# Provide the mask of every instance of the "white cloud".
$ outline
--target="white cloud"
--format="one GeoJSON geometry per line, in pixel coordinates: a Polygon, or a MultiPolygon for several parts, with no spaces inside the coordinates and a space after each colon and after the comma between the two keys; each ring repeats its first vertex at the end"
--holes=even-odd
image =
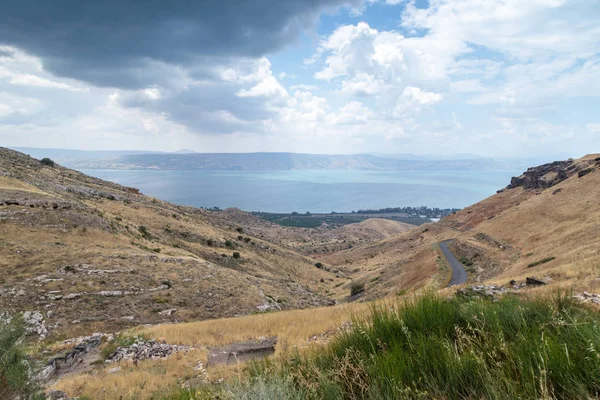
{"type": "Polygon", "coordinates": [[[227,57],[199,58],[195,65],[155,63],[137,72],[144,83],[138,90],[104,89],[47,74],[40,60],[11,47],[0,46],[0,142],[25,143],[53,146],[103,147],[108,143],[117,147],[164,149],[171,146],[217,151],[272,151],[345,152],[384,151],[408,152],[427,147],[429,152],[471,152],[488,154],[542,152],[551,149],[587,149],[597,144],[600,122],[594,112],[600,105],[600,10],[592,0],[430,0],[426,8],[417,8],[414,2],[397,0],[367,0],[364,7],[384,7],[383,3],[399,6],[385,10],[398,12],[399,26],[394,30],[383,30],[378,19],[339,26],[320,39],[312,57],[300,65],[305,49],[289,48],[274,66],[268,58],[227,57]],[[294,85],[282,84],[285,79],[294,79],[294,85]]]}
{"type": "Polygon", "coordinates": [[[237,92],[238,97],[266,97],[271,98],[279,96],[287,97],[287,92],[283,86],[278,82],[276,78],[272,76],[268,76],[260,81],[256,85],[251,88],[247,90],[243,89],[237,92]]]}
{"type": "Polygon", "coordinates": [[[420,88],[410,86],[405,88],[403,92],[403,96],[412,101],[416,102],[422,105],[431,105],[440,102],[442,99],[443,95],[438,93],[424,91],[420,88]]]}
{"type": "Polygon", "coordinates": [[[343,81],[341,91],[348,94],[357,95],[374,95],[380,92],[383,87],[384,83],[382,81],[376,80],[374,76],[367,73],[360,72],[351,78],[343,81]]]}

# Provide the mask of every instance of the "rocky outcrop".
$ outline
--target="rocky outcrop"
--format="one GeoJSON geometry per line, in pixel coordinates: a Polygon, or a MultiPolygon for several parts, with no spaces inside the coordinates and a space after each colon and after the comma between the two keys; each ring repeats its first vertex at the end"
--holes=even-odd
{"type": "Polygon", "coordinates": [[[565,161],[557,161],[550,163],[544,164],[540,166],[528,168],[521,176],[512,178],[510,183],[506,189],[510,189],[518,187],[522,187],[526,189],[543,189],[551,187],[567,179],[571,174],[568,173],[569,169],[573,164],[573,160],[569,160],[565,161]]]}
{"type": "Polygon", "coordinates": [[[276,337],[263,337],[255,340],[231,344],[227,346],[209,349],[208,365],[225,364],[236,364],[239,362],[262,359],[274,354],[277,341],[276,337]]]}
{"type": "MultiPolygon", "coordinates": [[[[100,345],[104,334],[97,333],[86,338],[73,339],[78,342],[73,348],[62,356],[56,357],[50,360],[48,364],[37,374],[36,379],[39,382],[46,382],[58,373],[61,372],[68,372],[74,370],[82,361],[83,357],[93,349],[100,345]]],[[[63,343],[72,343],[72,341],[66,341],[63,343]]]]}
{"type": "Polygon", "coordinates": [[[55,210],[60,209],[69,209],[73,208],[77,206],[70,202],[57,199],[29,199],[9,198],[0,199],[0,206],[9,206],[14,205],[18,206],[34,208],[53,209],[55,210]]]}
{"type": "Polygon", "coordinates": [[[80,292],[70,293],[64,296],[60,294],[55,291],[47,293],[46,298],[53,300],[73,300],[85,296],[96,295],[106,297],[118,297],[132,295],[137,295],[148,292],[154,292],[158,291],[167,290],[172,286],[164,284],[157,287],[146,289],[141,289],[136,287],[132,287],[128,290],[107,290],[96,292],[80,292]]]}
{"type": "MultiPolygon", "coordinates": [[[[580,178],[595,171],[595,166],[600,165],[599,161],[590,159],[584,160],[571,160],[564,161],[557,161],[529,168],[520,176],[511,178],[511,183],[505,188],[498,192],[519,187],[533,190],[550,188],[576,174],[580,178]]],[[[559,189],[552,194],[560,193],[559,189]]]]}

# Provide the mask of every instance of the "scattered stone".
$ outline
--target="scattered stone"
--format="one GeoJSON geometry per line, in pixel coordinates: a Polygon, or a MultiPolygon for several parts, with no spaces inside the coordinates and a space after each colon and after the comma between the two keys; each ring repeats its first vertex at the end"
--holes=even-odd
{"type": "Polygon", "coordinates": [[[162,316],[171,316],[178,310],[176,309],[166,309],[168,310],[160,311],[158,314],[162,316]]]}
{"type": "Polygon", "coordinates": [[[28,334],[33,334],[38,335],[40,341],[45,339],[48,333],[48,331],[44,323],[44,319],[42,314],[38,311],[24,311],[23,314],[23,320],[26,326],[25,329],[28,334]]]}
{"type": "Polygon", "coordinates": [[[57,390],[49,390],[45,395],[45,400],[60,400],[67,399],[68,397],[67,393],[63,391],[57,390]]]}
{"type": "Polygon", "coordinates": [[[588,292],[584,291],[583,293],[579,294],[573,295],[573,298],[584,303],[590,303],[599,304],[600,306],[600,294],[592,294],[588,292]]]}
{"type": "Polygon", "coordinates": [[[457,295],[461,296],[470,297],[475,296],[480,297],[484,297],[495,298],[495,296],[504,294],[507,289],[502,286],[492,285],[478,285],[457,290],[457,295]]]}
{"type": "Polygon", "coordinates": [[[98,292],[98,295],[108,297],[112,297],[121,296],[125,293],[124,292],[120,290],[117,290],[113,291],[102,291],[98,292]]]}
{"type": "Polygon", "coordinates": [[[53,282],[62,281],[65,279],[63,278],[52,278],[47,276],[49,275],[42,275],[32,279],[35,281],[42,283],[49,283],[53,282]]]}
{"type": "Polygon", "coordinates": [[[113,354],[108,357],[105,363],[113,363],[127,361],[132,361],[135,363],[142,360],[149,359],[158,359],[165,358],[176,352],[185,351],[185,352],[190,351],[193,347],[178,345],[172,345],[165,343],[161,343],[153,340],[145,341],[140,339],[130,346],[123,346],[118,348],[113,354]]]}
{"type": "Polygon", "coordinates": [[[113,374],[121,371],[121,367],[117,366],[117,367],[110,368],[107,372],[110,374],[113,374]]]}

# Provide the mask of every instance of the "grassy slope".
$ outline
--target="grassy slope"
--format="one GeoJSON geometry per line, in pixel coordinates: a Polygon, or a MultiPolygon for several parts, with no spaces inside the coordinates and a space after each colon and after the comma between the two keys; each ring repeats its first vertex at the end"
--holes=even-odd
{"type": "MultiPolygon", "coordinates": [[[[376,307],[365,322],[357,322],[348,330],[340,335],[324,349],[285,359],[280,363],[266,362],[251,369],[251,379],[228,385],[221,393],[222,398],[265,398],[276,391],[281,399],[422,399],[441,398],[454,399],[475,398],[498,399],[518,398],[523,399],[576,399],[597,397],[600,392],[600,313],[575,304],[566,297],[558,296],[554,299],[521,299],[508,296],[495,303],[485,300],[455,298],[449,301],[431,294],[391,307],[376,307]]],[[[183,391],[172,398],[183,399],[203,398],[196,392],[183,391]]],[[[207,391],[216,390],[210,386],[207,391]]]]}
{"type": "Polygon", "coordinates": [[[17,200],[20,204],[0,207],[0,309],[10,312],[29,309],[52,311],[52,316],[46,315],[46,323],[56,335],[70,336],[98,331],[111,331],[138,324],[203,319],[251,313],[264,304],[282,308],[300,308],[327,304],[326,291],[337,279],[334,274],[314,267],[314,261],[282,247],[251,236],[249,242],[238,240],[237,224],[225,215],[177,205],[151,198],[119,185],[99,180],[59,166],[47,167],[20,153],[0,148],[0,201],[17,200]],[[159,287],[166,282],[171,288],[125,296],[107,297],[91,294],[102,291],[150,289],[159,287]],[[50,295],[67,295],[71,293],[87,293],[73,300],[49,300],[50,295]],[[172,317],[161,316],[158,312],[170,308],[179,309],[172,317]],[[118,270],[114,273],[85,273],[86,264],[93,270],[118,270]],[[45,282],[33,280],[44,275],[59,281],[45,282]],[[239,261],[231,258],[234,251],[241,254],[239,261]],[[66,266],[70,272],[65,273],[59,269],[66,266]]]}
{"type": "MultiPolygon", "coordinates": [[[[367,282],[367,298],[395,293],[399,290],[431,286],[438,289],[449,274],[438,256],[435,243],[451,237],[458,237],[458,250],[475,259],[475,267],[484,270],[470,274],[484,279],[497,278],[502,283],[525,274],[550,275],[554,280],[581,288],[595,287],[592,278],[597,275],[597,237],[594,233],[599,211],[592,199],[598,197],[600,173],[595,172],[580,178],[575,176],[550,189],[533,191],[516,188],[497,194],[438,223],[426,225],[392,237],[325,257],[326,262],[337,265],[356,280],[367,282]],[[557,255],[556,260],[527,269],[529,263],[546,255],[557,255]],[[559,186],[561,193],[552,194],[559,186]]],[[[565,337],[590,335],[589,331],[579,332],[576,324],[561,332],[563,343],[551,335],[550,347],[543,349],[537,325],[530,329],[519,328],[523,337],[505,334],[524,320],[560,328],[564,317],[588,318],[586,312],[574,307],[567,315],[550,302],[517,303],[511,299],[499,304],[477,303],[470,305],[453,304],[452,318],[437,321],[426,319],[421,323],[463,325],[472,330],[435,336],[433,356],[419,360],[420,354],[409,354],[402,363],[434,361],[442,353],[453,370],[444,369],[444,364],[413,366],[404,370],[403,377],[422,372],[425,367],[430,368],[430,379],[398,386],[407,390],[402,394],[414,399],[426,391],[431,396],[447,391],[450,377],[456,390],[451,397],[469,393],[500,398],[515,391],[526,393],[525,398],[550,397],[565,393],[580,394],[589,389],[582,382],[598,382],[595,369],[561,369],[565,359],[557,349],[573,341],[565,337]],[[483,350],[502,349],[502,340],[510,340],[512,349],[528,348],[499,355],[535,367],[527,382],[517,379],[507,370],[481,367],[488,361],[483,350]],[[489,319],[490,342],[477,343],[477,326],[482,322],[478,315],[489,319]],[[561,376],[555,381],[548,380],[548,371],[538,361],[550,362],[561,376]],[[446,344],[456,343],[459,338],[465,342],[461,353],[453,353],[446,344]],[[532,346],[547,353],[535,353],[532,346]],[[572,384],[566,390],[565,379],[572,384]],[[519,312],[529,312],[525,318],[519,312]],[[464,375],[475,373],[471,379],[464,375]],[[422,382],[431,382],[426,388],[422,382]]],[[[208,346],[260,336],[277,334],[283,339],[276,352],[285,356],[296,346],[304,349],[315,332],[331,332],[352,314],[363,315],[369,304],[364,302],[350,309],[336,307],[299,311],[289,311],[233,319],[158,326],[146,331],[149,335],[180,343],[208,346]]],[[[198,359],[205,360],[205,353],[201,350],[189,356],[180,356],[161,363],[153,361],[140,364],[137,368],[126,367],[121,374],[110,375],[104,371],[91,380],[86,376],[77,376],[61,382],[59,386],[74,394],[98,394],[102,398],[112,398],[101,388],[116,387],[109,395],[122,394],[145,398],[157,390],[175,386],[177,378],[188,375],[198,359]],[[148,382],[157,382],[158,386],[150,387],[148,382]]],[[[291,394],[304,398],[286,379],[273,381],[268,378],[229,388],[234,392],[245,393],[272,394],[282,398],[291,394]]],[[[332,353],[352,347],[368,353],[372,347],[353,342],[365,334],[353,329],[350,334],[324,353],[319,346],[322,366],[333,361],[332,353]]],[[[368,370],[356,372],[386,377],[390,370],[395,374],[402,371],[384,369],[391,361],[382,356],[372,363],[362,358],[359,367],[368,366],[368,370]]],[[[404,315],[405,314],[380,314],[391,320],[388,328],[372,333],[373,342],[377,346],[376,336],[392,333],[404,315]]],[[[207,371],[210,379],[242,374],[241,369],[218,368],[207,371]]],[[[327,378],[336,390],[345,389],[341,383],[317,368],[314,372],[327,378]]],[[[347,294],[349,283],[342,279],[334,294],[341,297],[347,294]]],[[[533,296],[551,292],[553,287],[524,291],[533,296]]],[[[385,382],[378,382],[376,390],[396,390],[385,382]]],[[[580,357],[582,349],[574,340],[574,357],[580,357]]],[[[321,382],[306,380],[306,387],[317,387],[321,382]]],[[[304,366],[314,369],[313,359],[306,359],[304,366]]],[[[345,365],[349,368],[357,367],[350,358],[345,365]]],[[[422,312],[421,320],[433,312],[422,312]]],[[[182,393],[182,398],[189,398],[189,393],[182,393]]],[[[402,336],[393,334],[394,341],[402,336]]],[[[596,322],[598,316],[589,316],[596,322]]]]}

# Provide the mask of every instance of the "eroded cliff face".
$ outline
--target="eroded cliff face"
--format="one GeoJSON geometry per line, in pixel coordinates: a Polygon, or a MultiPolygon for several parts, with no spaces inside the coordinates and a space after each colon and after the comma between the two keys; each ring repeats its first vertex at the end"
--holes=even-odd
{"type": "Polygon", "coordinates": [[[510,185],[498,192],[519,187],[526,189],[545,189],[553,186],[563,181],[576,174],[581,177],[595,170],[600,164],[600,157],[589,158],[585,157],[578,160],[557,161],[529,168],[520,176],[512,178],[510,185]]]}

